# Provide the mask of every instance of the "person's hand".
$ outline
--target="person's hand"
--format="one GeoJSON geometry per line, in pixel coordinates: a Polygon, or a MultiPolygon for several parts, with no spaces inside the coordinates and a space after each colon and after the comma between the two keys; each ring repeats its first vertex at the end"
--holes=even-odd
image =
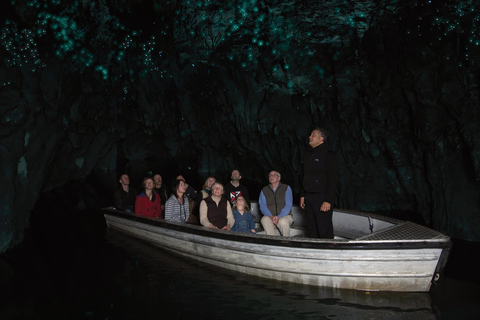
{"type": "Polygon", "coordinates": [[[304,197],[300,197],[300,207],[303,209],[305,209],[305,206],[304,197]]]}
{"type": "Polygon", "coordinates": [[[209,228],[218,229],[217,227],[212,224],[211,224],[208,226],[209,228]]]}
{"type": "Polygon", "coordinates": [[[326,212],[330,210],[331,208],[331,204],[327,202],[323,202],[321,206],[320,211],[326,212]]]}
{"type": "Polygon", "coordinates": [[[253,233],[256,233],[256,230],[255,229],[251,229],[252,234],[253,233]]]}
{"type": "Polygon", "coordinates": [[[277,225],[279,220],[278,216],[272,216],[271,219],[272,219],[272,223],[275,225],[277,225]]]}
{"type": "Polygon", "coordinates": [[[227,225],[222,228],[224,230],[230,231],[231,229],[230,225],[227,225]]]}

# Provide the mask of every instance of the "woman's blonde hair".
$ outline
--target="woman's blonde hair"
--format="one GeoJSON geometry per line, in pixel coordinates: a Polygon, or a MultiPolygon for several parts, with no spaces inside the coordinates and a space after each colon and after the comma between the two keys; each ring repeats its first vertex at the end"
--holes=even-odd
{"type": "MultiPolygon", "coordinates": [[[[210,178],[214,179],[214,182],[216,182],[216,178],[213,176],[208,176],[206,180],[205,181],[204,186],[203,184],[202,190],[205,190],[207,187],[207,183],[210,178]]],[[[213,187],[213,184],[212,185],[213,187]]]]}

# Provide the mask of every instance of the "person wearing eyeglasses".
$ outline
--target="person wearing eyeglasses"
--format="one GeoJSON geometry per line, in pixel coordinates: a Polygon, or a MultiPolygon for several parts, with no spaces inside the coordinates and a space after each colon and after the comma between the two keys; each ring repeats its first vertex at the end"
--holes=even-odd
{"type": "Polygon", "coordinates": [[[277,171],[271,171],[268,176],[270,184],[266,186],[262,189],[258,199],[260,210],[263,215],[261,219],[261,223],[267,235],[276,235],[275,228],[279,231],[282,236],[290,236],[290,227],[293,222],[292,210],[293,200],[292,191],[289,185],[280,182],[281,178],[281,174],[277,171]]]}

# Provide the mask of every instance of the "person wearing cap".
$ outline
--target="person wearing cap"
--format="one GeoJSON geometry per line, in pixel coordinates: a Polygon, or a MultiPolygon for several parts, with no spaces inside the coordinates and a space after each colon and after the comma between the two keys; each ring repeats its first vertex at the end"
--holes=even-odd
{"type": "Polygon", "coordinates": [[[290,236],[290,227],[293,222],[292,210],[293,200],[292,191],[289,185],[280,183],[281,175],[278,171],[271,171],[268,176],[270,184],[266,186],[262,189],[258,199],[260,210],[263,215],[261,223],[267,235],[275,235],[275,228],[277,228],[282,236],[290,236]]]}
{"type": "Polygon", "coordinates": [[[308,232],[308,237],[315,238],[320,238],[333,239],[334,237],[332,220],[334,199],[336,187],[338,180],[338,174],[337,161],[334,153],[325,142],[328,136],[327,130],[317,127],[311,133],[309,137],[309,144],[312,148],[312,151],[306,151],[304,158],[303,169],[304,173],[303,180],[303,190],[300,196],[300,207],[304,209],[307,214],[308,232]]]}

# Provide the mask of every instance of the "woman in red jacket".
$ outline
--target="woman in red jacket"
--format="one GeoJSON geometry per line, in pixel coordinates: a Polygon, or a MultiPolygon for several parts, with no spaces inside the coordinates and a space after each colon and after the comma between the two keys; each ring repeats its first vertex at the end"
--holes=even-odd
{"type": "Polygon", "coordinates": [[[138,215],[161,218],[161,202],[158,193],[154,191],[154,183],[152,177],[144,177],[142,184],[145,190],[139,194],[136,198],[135,205],[135,213],[138,215]]]}

